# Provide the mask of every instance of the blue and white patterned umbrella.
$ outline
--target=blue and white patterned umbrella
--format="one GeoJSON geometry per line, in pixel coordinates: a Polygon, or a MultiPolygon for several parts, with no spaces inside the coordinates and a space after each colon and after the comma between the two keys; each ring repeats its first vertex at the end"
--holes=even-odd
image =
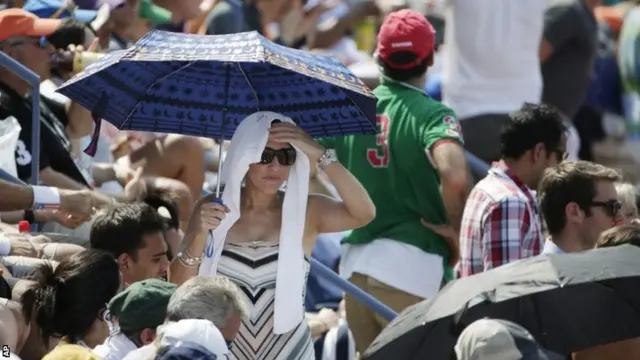
{"type": "Polygon", "coordinates": [[[274,111],[290,117],[312,136],[318,137],[376,133],[375,121],[376,99],[372,92],[336,58],[324,55],[292,49],[273,43],[255,32],[209,36],[152,31],[139,41],[130,49],[109,54],[74,77],[57,90],[93,112],[94,116],[105,119],[120,129],[169,133],[230,139],[241,119],[256,111],[274,111]]]}

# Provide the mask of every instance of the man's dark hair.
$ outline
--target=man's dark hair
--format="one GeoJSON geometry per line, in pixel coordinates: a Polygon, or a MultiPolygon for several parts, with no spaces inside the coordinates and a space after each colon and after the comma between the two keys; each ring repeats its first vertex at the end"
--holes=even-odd
{"type": "Polygon", "coordinates": [[[52,34],[47,37],[47,41],[55,47],[53,48],[66,50],[71,45],[83,45],[86,40],[86,32],[85,34],[86,24],[69,18],[68,19],[64,19],[62,25],[52,34]]]}
{"type": "Polygon", "coordinates": [[[566,224],[565,208],[570,203],[575,203],[589,216],[591,212],[592,202],[596,196],[596,181],[608,181],[613,182],[620,181],[621,175],[615,170],[602,165],[586,161],[564,161],[557,166],[547,169],[541,181],[539,189],[540,209],[550,234],[555,235],[561,232],[566,224]]]}
{"type": "Polygon", "coordinates": [[[597,248],[613,247],[627,244],[640,247],[640,228],[632,225],[626,225],[622,226],[618,226],[607,230],[602,233],[599,238],[596,245],[597,248]]]}
{"type": "Polygon", "coordinates": [[[525,103],[519,110],[509,114],[510,122],[502,128],[500,139],[501,143],[501,150],[503,158],[518,159],[528,151],[533,149],[538,143],[543,143],[547,151],[552,151],[557,150],[560,145],[562,135],[566,130],[560,113],[554,108],[549,105],[525,103]]]}
{"type": "MultiPolygon", "coordinates": [[[[433,60],[433,51],[428,57],[414,67],[407,69],[401,70],[393,68],[386,62],[379,57],[377,57],[378,64],[382,67],[382,73],[386,76],[396,81],[405,82],[417,77],[424,75],[429,65],[433,60]]],[[[415,53],[407,51],[399,51],[390,55],[389,62],[400,65],[412,63],[415,63],[417,59],[417,55],[415,53]]]]}
{"type": "Polygon", "coordinates": [[[111,253],[116,258],[125,253],[131,256],[135,261],[137,258],[137,251],[146,246],[142,236],[165,231],[165,222],[161,215],[152,207],[144,203],[136,203],[134,204],[123,204],[109,209],[97,216],[91,228],[90,237],[90,243],[92,248],[102,249],[111,253]]]}

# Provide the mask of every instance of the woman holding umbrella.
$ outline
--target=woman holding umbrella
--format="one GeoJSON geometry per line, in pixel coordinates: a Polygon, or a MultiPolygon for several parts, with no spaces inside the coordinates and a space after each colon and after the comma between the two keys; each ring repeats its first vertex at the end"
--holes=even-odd
{"type": "Polygon", "coordinates": [[[192,276],[222,274],[231,278],[243,291],[250,309],[250,317],[241,321],[239,334],[231,347],[234,358],[241,360],[309,359],[313,357],[313,346],[308,326],[303,319],[303,291],[308,265],[302,258],[310,255],[318,234],[344,231],[366,225],[375,217],[375,208],[365,189],[339,162],[331,149],[325,149],[285,116],[270,112],[260,112],[251,115],[241,122],[233,137],[222,172],[225,188],[222,198],[223,205],[207,199],[200,200],[194,212],[182,248],[170,268],[170,281],[180,284],[192,276]],[[343,201],[316,194],[308,194],[308,181],[310,173],[315,173],[316,167],[324,171],[337,190],[343,201]],[[211,229],[213,236],[206,242],[211,229]]]}

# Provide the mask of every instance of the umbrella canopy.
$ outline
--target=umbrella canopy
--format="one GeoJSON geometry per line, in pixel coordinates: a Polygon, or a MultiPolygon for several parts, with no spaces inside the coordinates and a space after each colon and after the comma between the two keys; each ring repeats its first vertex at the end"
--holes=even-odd
{"type": "Polygon", "coordinates": [[[371,360],[386,359],[412,359],[449,360],[458,336],[466,326],[479,319],[487,317],[512,321],[525,327],[544,348],[559,354],[565,354],[603,344],[640,336],[640,248],[627,245],[606,249],[600,249],[579,253],[559,255],[543,255],[511,263],[486,272],[454,281],[445,287],[435,298],[427,300],[407,309],[388,325],[365,353],[363,359],[371,360]]]}
{"type": "Polygon", "coordinates": [[[229,139],[242,119],[256,111],[273,111],[288,116],[314,137],[376,133],[375,120],[376,99],[372,92],[338,60],[332,57],[288,48],[275,44],[255,32],[211,36],[152,31],[134,45],[131,49],[110,54],[90,66],[57,90],[120,129],[171,133],[229,139]]]}

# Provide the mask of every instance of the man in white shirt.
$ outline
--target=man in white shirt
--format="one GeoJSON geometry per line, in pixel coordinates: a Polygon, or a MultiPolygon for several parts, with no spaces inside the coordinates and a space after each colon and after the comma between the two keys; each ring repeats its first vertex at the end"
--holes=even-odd
{"type": "Polygon", "coordinates": [[[614,185],[621,177],[617,171],[604,166],[586,161],[564,161],[557,166],[548,169],[540,183],[538,195],[540,200],[540,209],[547,226],[550,237],[546,240],[542,253],[553,253],[557,254],[582,251],[593,249],[601,233],[622,221],[621,212],[621,204],[618,199],[614,185]]]}
{"type": "Polygon", "coordinates": [[[542,80],[538,54],[543,28],[543,23],[546,1],[535,0],[451,0],[445,12],[446,25],[443,52],[443,101],[456,112],[461,124],[466,148],[486,162],[498,161],[500,157],[500,129],[508,120],[507,114],[520,108],[524,102],[539,103],[542,91],[542,80]]]}

